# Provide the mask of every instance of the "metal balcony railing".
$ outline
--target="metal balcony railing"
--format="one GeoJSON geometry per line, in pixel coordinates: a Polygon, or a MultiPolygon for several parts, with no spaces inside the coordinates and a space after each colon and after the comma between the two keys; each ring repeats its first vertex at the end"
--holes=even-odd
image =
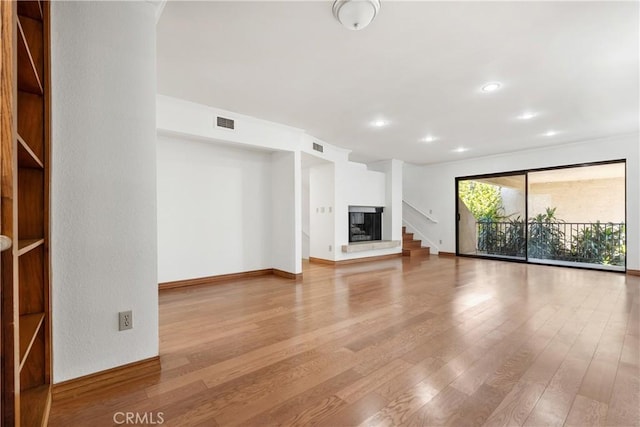
{"type": "Polygon", "coordinates": [[[585,223],[518,221],[481,221],[476,223],[476,249],[478,254],[563,261],[607,265],[624,266],[626,253],[626,231],[624,223],[585,223]]]}

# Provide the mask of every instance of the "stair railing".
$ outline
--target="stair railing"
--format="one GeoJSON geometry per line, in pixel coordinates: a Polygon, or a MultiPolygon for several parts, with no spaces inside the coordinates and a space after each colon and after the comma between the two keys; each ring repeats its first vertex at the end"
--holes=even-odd
{"type": "Polygon", "coordinates": [[[439,245],[425,235],[425,233],[421,231],[425,228],[418,223],[422,222],[425,226],[437,224],[438,220],[431,215],[424,212],[405,200],[403,200],[403,205],[409,207],[413,213],[414,212],[418,214],[418,216],[413,215],[417,221],[415,225],[403,214],[403,225],[407,226],[407,228],[422,240],[424,246],[428,246],[431,248],[431,252],[435,254],[439,253],[439,245]]]}
{"type": "Polygon", "coordinates": [[[436,219],[431,215],[424,212],[410,203],[405,200],[402,200],[403,204],[404,204],[412,209],[424,217],[428,220],[434,223],[438,223],[437,219],[436,219]]]}

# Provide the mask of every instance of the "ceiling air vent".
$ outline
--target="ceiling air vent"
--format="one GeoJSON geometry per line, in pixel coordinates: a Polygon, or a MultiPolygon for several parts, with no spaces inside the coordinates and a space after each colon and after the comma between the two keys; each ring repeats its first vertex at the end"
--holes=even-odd
{"type": "Polygon", "coordinates": [[[229,129],[234,129],[234,120],[218,116],[217,119],[217,126],[229,129]]]}
{"type": "Polygon", "coordinates": [[[317,151],[322,153],[323,151],[323,146],[317,143],[313,143],[313,150],[317,151]]]}

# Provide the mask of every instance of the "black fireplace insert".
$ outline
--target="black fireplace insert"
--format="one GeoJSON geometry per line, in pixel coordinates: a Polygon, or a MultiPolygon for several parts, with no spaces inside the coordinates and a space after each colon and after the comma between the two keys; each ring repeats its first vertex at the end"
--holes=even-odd
{"type": "Polygon", "coordinates": [[[382,219],[383,207],[349,206],[349,242],[376,241],[382,240],[382,219]]]}

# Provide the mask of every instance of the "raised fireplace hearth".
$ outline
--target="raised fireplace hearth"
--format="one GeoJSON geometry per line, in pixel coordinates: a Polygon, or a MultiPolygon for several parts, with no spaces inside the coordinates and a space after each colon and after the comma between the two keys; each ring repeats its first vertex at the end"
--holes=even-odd
{"type": "Polygon", "coordinates": [[[383,207],[349,206],[349,243],[374,241],[378,241],[382,240],[382,221],[383,207]]]}

